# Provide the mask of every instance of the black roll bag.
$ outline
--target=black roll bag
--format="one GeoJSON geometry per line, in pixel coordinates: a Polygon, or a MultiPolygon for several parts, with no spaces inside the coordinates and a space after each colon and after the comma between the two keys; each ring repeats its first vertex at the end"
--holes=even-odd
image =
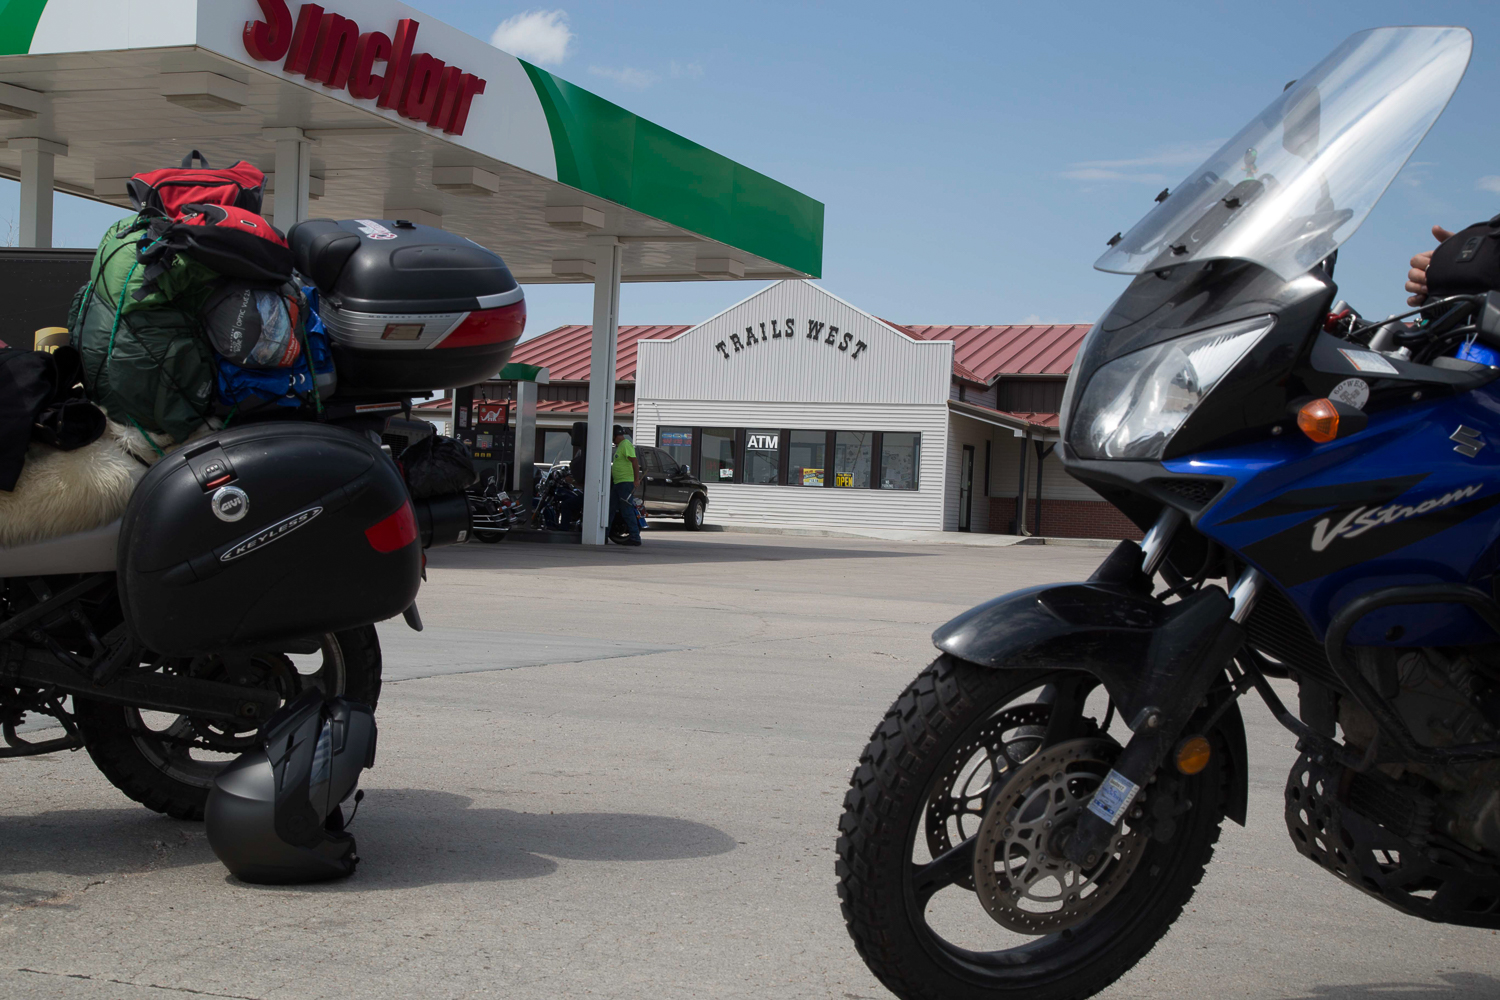
{"type": "Polygon", "coordinates": [[[300,273],[319,289],[319,312],[327,329],[342,391],[420,392],[475,384],[494,376],[505,365],[525,326],[524,294],[501,257],[463,237],[405,220],[314,220],[298,223],[287,236],[300,273]]]}
{"type": "Polygon", "coordinates": [[[182,656],[275,643],[376,622],[401,613],[413,603],[420,583],[422,553],[416,516],[400,471],[379,447],[354,432],[324,424],[277,422],[234,427],[186,445],[155,464],[134,491],[122,522],[118,556],[120,593],[127,619],[139,640],[159,654],[182,656]]]}

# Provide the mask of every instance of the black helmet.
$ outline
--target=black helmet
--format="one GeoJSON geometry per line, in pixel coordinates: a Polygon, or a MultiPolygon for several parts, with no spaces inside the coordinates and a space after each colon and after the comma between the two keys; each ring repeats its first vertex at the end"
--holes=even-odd
{"type": "Polygon", "coordinates": [[[376,727],[370,707],[340,698],[327,699],[319,692],[310,690],[275,713],[262,730],[261,746],[232,762],[214,779],[205,810],[206,836],[215,854],[235,876],[247,882],[277,884],[317,881],[350,875],[358,862],[354,838],[344,831],[344,818],[340,805],[354,792],[361,769],[374,765],[376,727]]]}

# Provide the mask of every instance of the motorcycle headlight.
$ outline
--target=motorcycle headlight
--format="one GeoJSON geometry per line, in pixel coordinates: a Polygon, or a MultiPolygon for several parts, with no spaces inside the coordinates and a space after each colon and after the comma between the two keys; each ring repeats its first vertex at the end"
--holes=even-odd
{"type": "Polygon", "coordinates": [[[1220,381],[1274,326],[1276,317],[1268,315],[1225,324],[1128,354],[1100,367],[1090,379],[1075,412],[1067,422],[1070,447],[1084,459],[1159,459],[1173,435],[1220,381]]]}

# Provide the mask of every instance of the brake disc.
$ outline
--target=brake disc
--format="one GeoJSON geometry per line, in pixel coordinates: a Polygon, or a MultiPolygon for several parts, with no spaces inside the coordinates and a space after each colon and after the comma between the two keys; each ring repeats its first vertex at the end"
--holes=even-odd
{"type": "Polygon", "coordinates": [[[1137,867],[1147,842],[1147,832],[1126,818],[1099,862],[1087,870],[1068,860],[1062,847],[1119,753],[1120,747],[1110,739],[1088,738],[1061,743],[1035,753],[999,790],[985,812],[977,837],[973,874],[978,897],[991,918],[1009,930],[1032,935],[1054,933],[1076,925],[1101,910],[1121,889],[1137,867]]]}
{"type": "MultiPolygon", "coordinates": [[[[1007,708],[993,717],[948,756],[946,770],[938,777],[925,809],[925,833],[930,854],[935,859],[977,832],[984,815],[984,804],[991,787],[1020,765],[1041,743],[1051,710],[1049,705],[1027,704],[1007,708]]],[[[966,876],[955,883],[972,890],[972,878],[966,876]]]]}

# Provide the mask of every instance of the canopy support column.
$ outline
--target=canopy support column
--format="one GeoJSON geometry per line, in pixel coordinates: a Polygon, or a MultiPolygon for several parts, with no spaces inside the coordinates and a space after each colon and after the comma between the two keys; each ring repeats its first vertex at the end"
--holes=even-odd
{"type": "Polygon", "coordinates": [[[1032,441],[1029,430],[1024,433],[1021,443],[1017,499],[1016,504],[1016,519],[1015,534],[1028,537],[1031,533],[1027,525],[1028,513],[1027,508],[1029,486],[1028,479],[1028,462],[1032,441]]]}
{"type": "Polygon", "coordinates": [[[18,245],[22,247],[49,248],[53,246],[54,156],[66,156],[69,148],[64,144],[43,138],[25,137],[8,140],[7,147],[21,151],[21,166],[18,245]]]}
{"type": "Polygon", "coordinates": [[[532,497],[534,467],[536,460],[535,449],[536,417],[538,393],[537,383],[533,381],[516,381],[515,388],[513,463],[511,488],[521,494],[523,499],[523,510],[529,510],[532,497]]]}
{"type": "Polygon", "coordinates": [[[589,389],[587,462],[584,477],[584,506],[581,542],[587,545],[603,545],[609,521],[609,470],[612,446],[620,284],[621,280],[622,249],[615,237],[597,237],[589,240],[595,259],[593,325],[589,389]]]}
{"type": "Polygon", "coordinates": [[[263,129],[263,135],[275,141],[275,184],[272,223],[285,234],[293,225],[308,218],[309,210],[311,147],[315,140],[308,138],[299,127],[274,127],[263,129]]]}

